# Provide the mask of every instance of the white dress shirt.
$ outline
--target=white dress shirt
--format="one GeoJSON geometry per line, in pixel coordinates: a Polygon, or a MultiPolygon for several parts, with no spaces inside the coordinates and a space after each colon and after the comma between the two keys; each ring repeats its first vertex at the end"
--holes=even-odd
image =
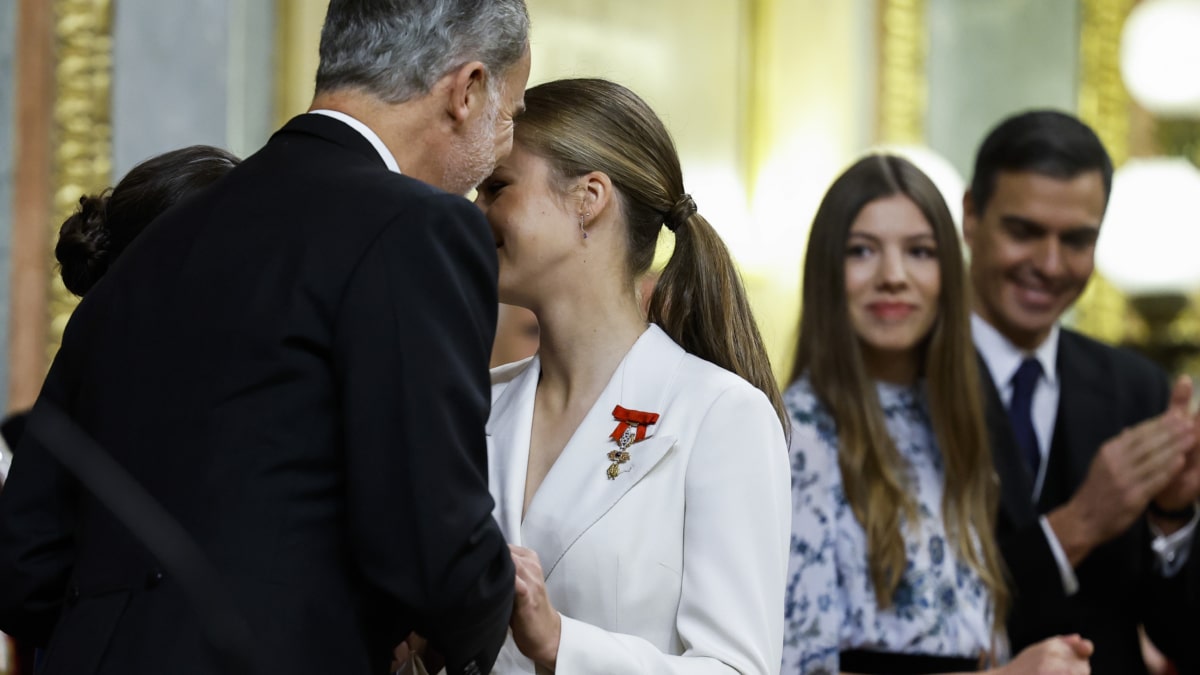
{"type": "Polygon", "coordinates": [[[396,173],[401,173],[396,160],[386,145],[378,135],[365,124],[350,115],[338,111],[326,109],[311,110],[310,114],[318,114],[333,118],[343,122],[362,135],[375,149],[383,160],[388,169],[396,173]]]}
{"type": "MultiPolygon", "coordinates": [[[[1046,340],[1030,353],[1016,347],[995,328],[977,315],[972,314],[972,331],[975,344],[987,366],[992,379],[1006,408],[1010,405],[1013,393],[1012,379],[1023,360],[1029,357],[1037,359],[1043,369],[1034,390],[1031,415],[1038,442],[1038,448],[1041,459],[1031,500],[1037,502],[1044,483],[1061,390],[1057,367],[1057,356],[1060,328],[1055,324],[1046,340]]],[[[1168,537],[1151,524],[1152,531],[1156,535],[1151,545],[1158,558],[1160,572],[1165,576],[1174,576],[1186,563],[1192,539],[1200,514],[1187,525],[1168,537]]],[[[1042,516],[1039,521],[1059,568],[1065,594],[1072,595],[1078,591],[1079,585],[1073,568],[1046,517],[1042,516]]]]}
{"type": "Polygon", "coordinates": [[[11,452],[2,438],[0,438],[0,485],[4,482],[11,466],[12,456],[11,452]]]}
{"type": "Polygon", "coordinates": [[[1013,392],[1013,377],[1021,364],[1028,356],[1036,359],[1043,369],[1033,392],[1031,416],[1038,443],[1040,461],[1032,499],[1037,502],[1044,483],[1060,395],[1060,385],[1056,367],[1060,328],[1055,324],[1046,340],[1031,353],[1027,353],[1017,348],[992,326],[978,316],[972,314],[972,329],[975,345],[982,355],[1006,409],[1011,403],[1013,392]]]}

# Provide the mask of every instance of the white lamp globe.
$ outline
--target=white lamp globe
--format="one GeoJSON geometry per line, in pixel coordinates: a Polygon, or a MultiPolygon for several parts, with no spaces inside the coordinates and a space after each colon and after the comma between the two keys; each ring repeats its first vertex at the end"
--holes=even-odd
{"type": "Polygon", "coordinates": [[[1200,117],[1200,37],[1200,0],[1144,0],[1133,9],[1124,26],[1120,45],[1120,70],[1129,93],[1144,109],[1161,116],[1200,117]]]}
{"type": "Polygon", "coordinates": [[[1121,290],[1129,294],[1172,293],[1187,293],[1200,288],[1200,171],[1184,158],[1131,159],[1115,173],[1111,197],[1096,249],[1096,264],[1103,275],[1121,290]]]}

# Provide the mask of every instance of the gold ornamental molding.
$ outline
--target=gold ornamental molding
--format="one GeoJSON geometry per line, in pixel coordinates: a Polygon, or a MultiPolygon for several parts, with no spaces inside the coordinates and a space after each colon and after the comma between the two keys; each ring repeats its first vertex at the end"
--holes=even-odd
{"type": "Polygon", "coordinates": [[[752,200],[757,190],[761,171],[768,160],[772,146],[771,122],[769,113],[770,71],[774,43],[772,30],[776,17],[778,0],[749,0],[744,6],[743,19],[746,23],[746,50],[745,107],[741,132],[746,140],[742,169],[748,188],[747,197],[752,200]]]}
{"type": "Polygon", "coordinates": [[[52,360],[61,343],[64,328],[78,300],[65,289],[53,257],[53,248],[61,222],[77,209],[81,195],[101,191],[111,184],[112,162],[111,100],[112,64],[112,0],[54,0],[54,28],[56,49],[52,181],[54,188],[50,242],[51,247],[49,311],[48,356],[52,360]]]}
{"type": "Polygon", "coordinates": [[[276,29],[275,34],[275,105],[276,127],[281,126],[294,116],[306,111],[313,97],[314,81],[319,61],[319,38],[329,0],[275,0],[276,29]]]}
{"type": "Polygon", "coordinates": [[[1108,150],[1116,166],[1123,164],[1129,156],[1131,113],[1131,99],[1123,83],[1119,67],[1119,54],[1121,31],[1137,0],[1081,0],[1079,115],[1087,123],[1094,128],[1108,150]]]}
{"type": "Polygon", "coordinates": [[[877,137],[881,143],[910,144],[924,143],[926,134],[924,128],[927,109],[928,83],[926,73],[928,42],[926,27],[926,0],[879,0],[878,8],[879,24],[879,73],[877,137]]]}
{"type": "MultiPolygon", "coordinates": [[[[1079,116],[1097,132],[1117,168],[1129,158],[1132,101],[1122,82],[1119,66],[1119,54],[1121,31],[1137,0],[1081,0],[1079,116]]],[[[1140,339],[1145,332],[1145,327],[1130,306],[1126,297],[1098,274],[1094,274],[1092,281],[1075,306],[1072,322],[1077,329],[1101,340],[1115,344],[1140,339]]]]}

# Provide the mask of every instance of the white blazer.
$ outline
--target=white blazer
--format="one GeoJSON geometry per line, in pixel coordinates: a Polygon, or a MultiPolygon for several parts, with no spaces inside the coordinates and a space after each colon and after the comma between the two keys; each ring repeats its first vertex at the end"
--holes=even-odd
{"type": "MultiPolygon", "coordinates": [[[[493,370],[493,409],[487,426],[491,493],[496,501],[495,516],[508,540],[539,553],[549,597],[563,618],[556,672],[564,675],[668,673],[777,674],[780,669],[791,510],[787,447],[778,417],[764,394],[737,376],[686,352],[652,324],[632,347],[540,486],[521,521],[535,394],[540,371],[538,356],[493,370]],[[607,478],[616,406],[662,415],[644,440],[629,447],[631,459],[614,480],[607,478]]],[[[510,634],[494,673],[535,673],[534,664],[518,652],[510,634]]]]}

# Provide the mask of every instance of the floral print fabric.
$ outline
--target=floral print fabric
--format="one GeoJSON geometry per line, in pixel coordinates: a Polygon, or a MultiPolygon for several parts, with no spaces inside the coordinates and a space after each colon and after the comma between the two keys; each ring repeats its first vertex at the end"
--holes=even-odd
{"type": "Polygon", "coordinates": [[[944,479],[943,461],[931,427],[923,386],[903,387],[881,383],[876,384],[889,432],[909,470],[907,478],[917,502],[919,522],[904,524],[908,564],[889,609],[879,609],[868,569],[865,534],[846,499],[838,459],[837,426],[817,399],[805,377],[789,387],[784,398],[793,426],[790,452],[794,509],[786,604],[783,675],[836,675],[839,671],[839,651],[852,649],[973,658],[991,648],[991,596],[973,568],[959,560],[940,513],[944,479]]]}

